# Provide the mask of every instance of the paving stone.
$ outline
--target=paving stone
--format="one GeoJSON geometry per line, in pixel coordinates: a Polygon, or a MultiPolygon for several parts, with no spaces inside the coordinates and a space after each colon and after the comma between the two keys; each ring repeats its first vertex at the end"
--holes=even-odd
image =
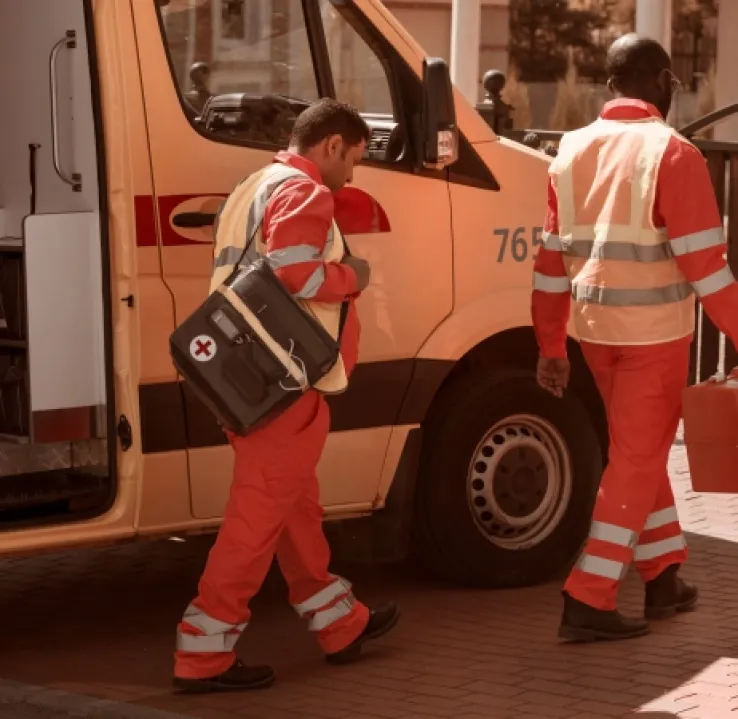
{"type": "MultiPolygon", "coordinates": [[[[0,656],[0,707],[19,706],[17,719],[68,718],[70,711],[118,711],[113,719],[164,719],[187,717],[206,719],[418,719],[438,717],[453,719],[597,719],[626,716],[643,719],[738,717],[738,580],[738,499],[701,495],[691,492],[685,448],[677,443],[670,454],[670,475],[691,551],[684,577],[701,585],[700,609],[671,621],[654,623],[652,635],[630,642],[595,645],[561,645],[555,636],[561,609],[560,582],[520,590],[484,591],[455,588],[429,577],[411,559],[397,567],[337,566],[336,570],[351,578],[362,598],[371,603],[392,595],[402,604],[403,618],[394,632],[376,643],[356,666],[327,667],[315,642],[288,606],[284,581],[274,572],[253,604],[253,619],[238,648],[245,661],[271,662],[279,678],[272,690],[244,695],[177,696],[170,693],[174,630],[180,615],[192,596],[213,538],[200,537],[181,542],[157,541],[14,560],[0,560],[0,611],[5,618],[0,656]]],[[[623,611],[635,613],[642,609],[643,593],[641,582],[632,571],[620,592],[623,611]]]]}

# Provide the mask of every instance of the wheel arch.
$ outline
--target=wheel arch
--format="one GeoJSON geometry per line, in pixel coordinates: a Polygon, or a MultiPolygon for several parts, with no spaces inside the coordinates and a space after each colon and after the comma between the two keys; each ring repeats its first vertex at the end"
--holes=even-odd
{"type": "MultiPolygon", "coordinates": [[[[445,389],[461,376],[481,369],[510,368],[535,373],[538,354],[537,342],[531,325],[520,325],[505,329],[487,338],[471,347],[458,359],[440,384],[429,403],[426,418],[431,415],[445,389]]],[[[569,335],[567,342],[568,356],[572,366],[570,390],[574,392],[585,407],[592,420],[601,446],[603,457],[603,467],[606,463],[609,441],[608,425],[605,408],[591,372],[586,363],[579,343],[569,335]]]]}

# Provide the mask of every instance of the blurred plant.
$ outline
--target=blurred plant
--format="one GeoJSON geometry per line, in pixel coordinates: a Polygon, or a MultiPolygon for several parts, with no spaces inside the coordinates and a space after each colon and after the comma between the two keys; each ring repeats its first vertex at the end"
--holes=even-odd
{"type": "Polygon", "coordinates": [[[529,94],[527,85],[519,80],[519,72],[515,64],[510,64],[507,79],[505,87],[502,93],[503,100],[512,106],[513,129],[526,129],[531,126],[532,120],[529,94]]]}
{"type": "MultiPolygon", "coordinates": [[[[699,118],[715,110],[717,106],[716,99],[716,72],[715,63],[713,63],[708,71],[702,79],[700,83],[697,95],[697,114],[699,118]]],[[[696,136],[705,139],[713,139],[713,126],[701,132],[696,134],[696,136]]]]}
{"type": "Polygon", "coordinates": [[[579,82],[579,76],[576,66],[572,60],[570,50],[570,62],[564,79],[557,82],[556,95],[556,100],[549,119],[549,126],[552,130],[567,131],[582,127],[593,121],[596,116],[593,107],[592,89],[585,84],[579,82]]]}

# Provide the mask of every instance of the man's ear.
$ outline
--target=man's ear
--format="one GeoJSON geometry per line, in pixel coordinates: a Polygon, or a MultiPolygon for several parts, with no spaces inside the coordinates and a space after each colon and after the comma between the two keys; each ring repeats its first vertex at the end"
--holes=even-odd
{"type": "Polygon", "coordinates": [[[617,90],[615,84],[614,78],[609,78],[606,84],[608,89],[612,94],[616,94],[617,90]]]}
{"type": "Polygon", "coordinates": [[[329,156],[334,156],[340,152],[342,144],[342,139],[341,135],[337,134],[330,136],[327,140],[327,148],[329,156]]]}
{"type": "Polygon", "coordinates": [[[657,75],[657,84],[659,89],[664,95],[668,94],[671,88],[671,75],[668,69],[664,69],[657,75]]]}

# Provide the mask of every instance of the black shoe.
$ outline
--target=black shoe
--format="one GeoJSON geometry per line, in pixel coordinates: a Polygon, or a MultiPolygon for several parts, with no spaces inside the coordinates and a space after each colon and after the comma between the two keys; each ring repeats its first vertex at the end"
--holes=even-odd
{"type": "Polygon", "coordinates": [[[678,613],[692,611],[697,603],[699,594],[697,587],[687,584],[678,575],[680,565],[675,564],[670,566],[655,579],[646,583],[645,612],[646,618],[659,620],[671,618],[678,613]]]}
{"type": "Polygon", "coordinates": [[[575,599],[564,592],[564,608],[562,622],[559,629],[559,637],[568,641],[577,642],[592,642],[600,640],[621,640],[643,636],[649,633],[650,629],[646,620],[625,617],[615,610],[599,610],[575,599]]]}
{"type": "Polygon", "coordinates": [[[175,677],[173,681],[174,691],[186,693],[201,693],[256,690],[270,687],[275,682],[275,675],[271,667],[265,666],[247,667],[240,660],[236,660],[230,668],[218,676],[201,679],[190,679],[175,677]]]}
{"type": "Polygon", "coordinates": [[[338,652],[326,654],[326,661],[330,664],[338,665],[348,663],[357,659],[361,653],[364,642],[378,638],[384,635],[394,628],[400,617],[400,610],[393,601],[375,610],[370,610],[369,620],[363,632],[346,648],[338,652]]]}

